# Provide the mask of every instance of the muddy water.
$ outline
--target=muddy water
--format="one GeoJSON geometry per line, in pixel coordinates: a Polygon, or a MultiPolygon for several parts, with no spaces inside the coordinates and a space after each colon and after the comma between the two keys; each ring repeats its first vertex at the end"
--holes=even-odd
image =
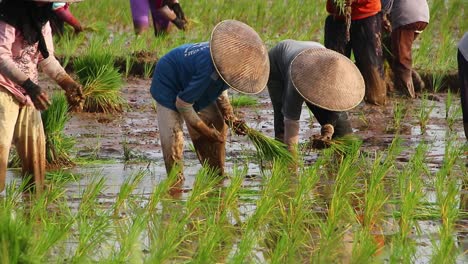
{"type": "MultiPolygon", "coordinates": [[[[148,195],[154,186],[166,177],[162,156],[156,119],[157,107],[149,94],[150,80],[131,79],[123,90],[129,106],[122,114],[74,114],[66,129],[66,134],[74,137],[77,142],[74,155],[78,157],[93,157],[93,159],[110,159],[111,163],[94,165],[80,165],[72,170],[82,176],[78,182],[70,183],[68,187],[72,206],[78,206],[80,192],[94,177],[105,177],[107,181],[105,190],[100,199],[105,203],[112,203],[123,181],[128,177],[142,170],[146,171],[147,175],[140,185],[138,192],[148,195]],[[127,156],[129,162],[124,162],[127,156]]],[[[379,107],[362,104],[350,112],[350,117],[355,133],[364,140],[363,151],[370,152],[385,149],[395,136],[392,129],[393,115],[393,102],[400,102],[404,107],[405,117],[401,124],[401,132],[405,147],[403,154],[398,158],[403,168],[420,142],[427,142],[430,146],[426,162],[431,170],[436,171],[441,167],[446,144],[446,133],[449,128],[445,116],[445,94],[438,94],[427,100],[418,99],[411,101],[394,97],[386,107],[379,107]],[[417,116],[422,105],[433,106],[425,133],[421,130],[417,116]]],[[[236,109],[238,115],[244,118],[250,126],[262,131],[273,137],[273,112],[266,91],[257,96],[259,106],[236,109]]],[[[253,160],[253,147],[245,138],[229,135],[226,150],[226,169],[228,173],[233,166],[245,164],[246,160],[253,160]]],[[[425,263],[430,259],[433,239],[438,230],[439,224],[433,221],[421,221],[420,224],[423,235],[416,238],[420,263],[425,263]]],[[[183,187],[188,193],[194,182],[194,175],[201,166],[191,148],[191,142],[187,139],[184,152],[186,180],[183,187]]],[[[310,117],[308,110],[304,108],[300,123],[300,137],[302,142],[312,135],[320,132],[320,127],[316,120],[310,117]]],[[[248,163],[249,171],[244,184],[245,188],[256,190],[260,188],[260,168],[256,162],[248,163]]],[[[468,244],[468,220],[460,221],[457,237],[461,251],[466,251],[468,244]]],[[[461,144],[465,141],[462,129],[461,116],[459,112],[452,127],[458,136],[455,141],[461,144]]],[[[253,202],[245,202],[242,209],[247,217],[255,208],[253,202]]],[[[426,188],[429,202],[435,201],[434,188],[429,185],[426,188]]],[[[314,161],[320,153],[312,152],[305,158],[310,162],[314,161]]],[[[11,181],[17,174],[13,169],[7,173],[7,181],[11,181]]],[[[459,98],[455,98],[454,107],[459,107],[459,98]]],[[[468,260],[464,257],[459,257],[460,264],[468,260]]],[[[187,130],[184,137],[188,138],[187,130]]]]}

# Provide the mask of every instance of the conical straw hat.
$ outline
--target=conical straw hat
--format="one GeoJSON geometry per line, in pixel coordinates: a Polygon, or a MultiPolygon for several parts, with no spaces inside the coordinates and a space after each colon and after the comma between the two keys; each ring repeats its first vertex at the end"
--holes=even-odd
{"type": "Polygon", "coordinates": [[[353,108],[359,104],[363,99],[365,92],[365,85],[364,80],[359,70],[351,60],[341,54],[331,50],[323,48],[314,48],[305,50],[298,54],[291,63],[290,70],[290,74],[292,82],[297,91],[304,99],[312,104],[324,109],[332,111],[345,111],[353,108]]]}
{"type": "Polygon", "coordinates": [[[216,70],[224,81],[232,88],[242,93],[249,94],[255,94],[261,92],[266,86],[269,75],[269,63],[268,52],[259,35],[249,26],[239,21],[233,20],[226,20],[217,24],[212,32],[210,42],[210,50],[213,62],[216,70]]]}

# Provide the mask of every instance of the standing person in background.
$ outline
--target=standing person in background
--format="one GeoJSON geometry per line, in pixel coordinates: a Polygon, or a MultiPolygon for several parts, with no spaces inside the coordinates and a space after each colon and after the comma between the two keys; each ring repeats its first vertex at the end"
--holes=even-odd
{"type": "Polygon", "coordinates": [[[462,105],[463,121],[465,136],[468,142],[468,32],[466,32],[458,44],[458,52],[457,56],[458,66],[458,71],[460,82],[461,104],[462,105]]]}
{"type": "Polygon", "coordinates": [[[183,182],[183,155],[184,139],[182,127],[184,120],[201,164],[205,163],[220,174],[224,175],[225,145],[228,124],[239,135],[244,134],[242,123],[234,114],[226,91],[231,88],[242,93],[253,94],[258,93],[266,87],[269,69],[268,53],[259,35],[249,26],[241,22],[233,20],[227,20],[219,23],[212,31],[210,42],[183,45],[174,49],[159,59],[156,66],[150,90],[152,96],[158,104],[158,124],[163,155],[168,175],[174,168],[178,168],[178,186],[183,182]]]}
{"type": "Polygon", "coordinates": [[[390,13],[391,31],[391,54],[389,62],[393,72],[393,83],[396,90],[406,93],[412,98],[416,98],[415,91],[415,82],[420,89],[424,88],[424,83],[418,73],[412,67],[412,47],[413,43],[418,36],[427,26],[429,22],[429,8],[426,0],[382,0],[383,3],[387,1],[388,10],[385,12],[390,13]]]}
{"type": "Polygon", "coordinates": [[[327,0],[327,11],[330,13],[325,22],[325,47],[338,52],[350,58],[352,50],[356,64],[364,78],[366,89],[365,98],[366,102],[377,105],[384,105],[386,101],[386,88],[384,80],[383,55],[381,40],[381,27],[382,23],[381,4],[380,0],[344,0],[344,6],[339,7],[336,0],[327,0]]]}
{"type": "Polygon", "coordinates": [[[270,67],[270,73],[268,83],[268,90],[274,110],[274,122],[275,138],[287,144],[290,151],[295,155],[295,149],[299,139],[299,121],[304,101],[322,127],[320,139],[325,141],[353,133],[346,111],[354,107],[363,100],[365,87],[363,77],[352,61],[341,54],[323,47],[320,43],[308,41],[285,40],[280,42],[269,51],[270,67]]]}
{"type": "Polygon", "coordinates": [[[185,31],[187,21],[178,0],[130,0],[130,4],[135,33],[138,35],[147,30],[149,26],[149,10],[152,17],[155,35],[167,33],[171,22],[178,28],[185,31]]]}
{"type": "Polygon", "coordinates": [[[79,21],[70,11],[70,3],[60,2],[56,2],[52,4],[52,9],[54,12],[50,20],[53,34],[58,34],[59,36],[63,35],[64,29],[64,23],[66,23],[73,27],[76,34],[77,34],[83,31],[83,27],[79,21]]]}
{"type": "MultiPolygon", "coordinates": [[[[51,29],[48,22],[52,11],[52,0],[33,1],[23,0],[3,0],[0,5],[0,191],[4,190],[9,153],[12,141],[15,143],[17,151],[22,161],[22,171],[24,176],[32,176],[29,183],[25,185],[39,192],[44,188],[45,166],[45,140],[40,111],[46,109],[50,103],[46,92],[38,84],[38,67],[64,89],[69,104],[72,110],[81,110],[84,102],[81,86],[70,77],[56,59],[54,53],[51,29]]],[[[75,2],[72,0],[64,0],[68,2],[75,2]]]]}

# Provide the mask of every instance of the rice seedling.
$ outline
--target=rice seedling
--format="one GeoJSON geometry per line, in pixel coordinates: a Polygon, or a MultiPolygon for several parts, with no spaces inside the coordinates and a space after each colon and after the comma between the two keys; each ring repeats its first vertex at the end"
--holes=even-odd
{"type": "Polygon", "coordinates": [[[120,112],[125,103],[120,90],[123,83],[121,75],[114,66],[114,60],[112,55],[97,49],[98,50],[90,50],[88,54],[82,56],[76,59],[74,63],[74,67],[80,81],[83,85],[83,94],[85,98],[84,110],[90,112],[102,112],[106,113],[115,112],[120,112]]]}
{"type": "Polygon", "coordinates": [[[45,135],[46,137],[46,158],[49,166],[56,167],[70,166],[74,165],[70,156],[70,151],[75,143],[73,138],[65,135],[63,131],[70,118],[68,111],[68,104],[66,99],[64,93],[55,93],[52,97],[52,104],[48,109],[42,112],[42,117],[45,135]]]}
{"type": "Polygon", "coordinates": [[[134,191],[138,186],[146,175],[146,171],[140,171],[134,176],[132,176],[125,179],[121,186],[112,209],[115,217],[118,217],[121,213],[126,214],[124,213],[128,210],[128,206],[126,203],[129,199],[129,197],[134,191]]]}
{"type": "Polygon", "coordinates": [[[401,123],[403,120],[406,114],[407,110],[405,104],[402,103],[398,101],[395,101],[393,105],[393,124],[392,128],[387,128],[387,131],[392,132],[399,132],[401,128],[401,123]]]}
{"type": "Polygon", "coordinates": [[[422,95],[421,103],[418,116],[420,128],[421,128],[421,134],[424,134],[426,131],[427,125],[430,119],[430,116],[435,106],[435,104],[434,103],[430,104],[427,92],[422,95]]]}
{"type": "Polygon", "coordinates": [[[125,78],[128,78],[132,69],[133,65],[134,65],[134,61],[132,57],[128,55],[128,56],[125,57],[125,78]]]}
{"type": "Polygon", "coordinates": [[[258,100],[250,96],[244,95],[240,95],[238,96],[232,97],[230,100],[231,105],[234,107],[239,107],[254,106],[258,104],[258,100]]]}
{"type": "Polygon", "coordinates": [[[454,167],[457,161],[460,157],[462,153],[462,149],[460,147],[454,146],[451,139],[448,139],[445,151],[443,164],[440,170],[436,173],[435,182],[437,202],[440,211],[440,217],[442,224],[439,230],[439,237],[437,242],[433,240],[434,247],[435,251],[433,252],[432,261],[434,263],[456,263],[457,249],[455,245],[455,241],[453,234],[455,227],[455,222],[458,218],[459,212],[457,197],[458,191],[459,193],[457,180],[454,176],[454,167]]]}
{"type": "MultiPolygon", "coordinates": [[[[343,257],[340,253],[345,246],[343,240],[346,234],[350,231],[351,225],[350,219],[356,219],[354,209],[351,203],[351,199],[356,190],[357,179],[359,168],[356,163],[359,159],[359,144],[352,146],[344,156],[334,161],[338,166],[337,171],[333,174],[335,181],[331,187],[333,191],[331,195],[331,199],[327,204],[327,208],[326,219],[319,222],[318,226],[320,231],[319,248],[313,254],[311,258],[313,262],[328,263],[334,261],[343,257]]],[[[330,149],[324,151],[328,153],[328,157],[332,157],[335,152],[330,149]]],[[[332,169],[329,173],[333,173],[332,169]]]]}
{"type": "Polygon", "coordinates": [[[285,144],[281,142],[269,137],[258,131],[254,129],[249,127],[245,124],[242,130],[246,132],[246,134],[249,139],[254,145],[257,150],[258,159],[263,160],[272,161],[276,159],[283,161],[287,164],[294,162],[293,156],[291,154],[288,150],[285,144]]]}
{"type": "Polygon", "coordinates": [[[398,187],[397,187],[399,198],[397,205],[399,207],[400,213],[398,220],[400,229],[399,231],[392,240],[390,261],[394,263],[401,262],[410,262],[413,260],[416,249],[415,242],[409,239],[414,227],[417,227],[417,223],[415,219],[415,210],[422,201],[424,196],[422,188],[421,174],[427,173],[427,168],[425,164],[425,156],[428,149],[427,145],[421,143],[417,148],[415,154],[411,158],[406,167],[402,171],[398,173],[398,187]]]}
{"type": "Polygon", "coordinates": [[[148,79],[149,77],[150,79],[153,73],[155,64],[153,63],[144,63],[143,66],[144,71],[143,72],[143,77],[148,79]]]}

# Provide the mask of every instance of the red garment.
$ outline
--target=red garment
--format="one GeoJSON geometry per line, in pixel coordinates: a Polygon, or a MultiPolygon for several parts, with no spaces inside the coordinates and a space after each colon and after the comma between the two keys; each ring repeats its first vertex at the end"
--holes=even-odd
{"type": "MultiPolygon", "coordinates": [[[[352,10],[351,19],[356,20],[363,19],[374,15],[381,11],[381,0],[352,0],[351,6],[352,10]]],[[[326,8],[329,13],[339,19],[344,19],[344,16],[340,14],[339,6],[337,7],[334,0],[327,0],[326,8]]]]}

